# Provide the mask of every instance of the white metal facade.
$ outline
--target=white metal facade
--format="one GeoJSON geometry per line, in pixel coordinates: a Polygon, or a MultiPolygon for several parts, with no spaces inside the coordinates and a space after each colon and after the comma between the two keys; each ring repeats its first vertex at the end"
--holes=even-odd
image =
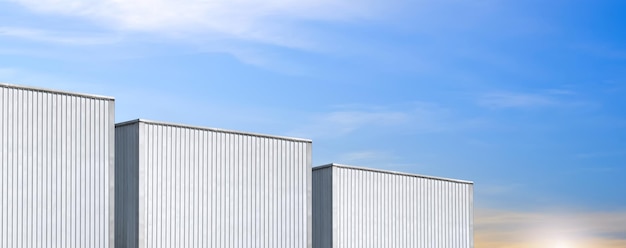
{"type": "Polygon", "coordinates": [[[0,85],[0,247],[113,247],[114,163],[114,98],[79,94],[4,84],[0,85]]]}
{"type": "Polygon", "coordinates": [[[473,248],[473,182],[440,178],[334,164],[313,168],[313,247],[318,248],[414,247],[433,248],[473,248]]]}
{"type": "Polygon", "coordinates": [[[119,154],[116,159],[118,185],[116,213],[117,222],[116,247],[283,247],[288,248],[311,247],[311,140],[306,140],[262,135],[141,120],[116,124],[116,150],[119,154]]]}

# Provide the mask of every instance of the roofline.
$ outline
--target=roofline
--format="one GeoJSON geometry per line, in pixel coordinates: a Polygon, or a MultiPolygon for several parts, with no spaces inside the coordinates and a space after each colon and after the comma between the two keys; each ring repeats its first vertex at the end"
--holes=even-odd
{"type": "Polygon", "coordinates": [[[16,89],[28,90],[42,92],[58,94],[65,95],[81,97],[88,98],[96,99],[109,100],[114,101],[115,99],[114,97],[91,94],[72,92],[60,90],[50,89],[37,87],[29,86],[18,85],[0,82],[0,87],[16,89]]]}
{"type": "Polygon", "coordinates": [[[454,179],[439,177],[416,174],[386,170],[376,169],[356,166],[346,165],[335,163],[331,163],[329,164],[322,165],[311,168],[313,171],[333,167],[344,168],[351,169],[367,171],[382,173],[388,174],[392,174],[406,176],[416,177],[421,178],[438,180],[445,181],[460,183],[469,184],[474,184],[474,182],[465,180],[454,179]]]}
{"type": "Polygon", "coordinates": [[[204,127],[184,124],[172,123],[168,122],[156,121],[144,119],[134,119],[136,120],[131,120],[118,123],[115,124],[115,127],[118,127],[127,125],[131,125],[137,123],[143,123],[159,125],[177,127],[195,129],[226,133],[245,135],[259,137],[271,138],[285,140],[303,142],[312,143],[312,140],[308,139],[290,137],[264,134],[249,132],[238,131],[225,129],[204,127]]]}

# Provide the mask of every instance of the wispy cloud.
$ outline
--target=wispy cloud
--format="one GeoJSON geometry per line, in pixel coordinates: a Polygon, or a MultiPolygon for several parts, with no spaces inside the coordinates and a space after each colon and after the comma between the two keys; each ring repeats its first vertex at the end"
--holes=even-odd
{"type": "Polygon", "coordinates": [[[334,111],[326,113],[314,114],[309,118],[311,122],[310,123],[291,132],[294,136],[319,137],[334,137],[348,134],[362,127],[368,126],[389,127],[405,123],[409,117],[407,113],[396,111],[361,111],[354,110],[350,111],[334,111]]]}
{"type": "Polygon", "coordinates": [[[234,1],[222,0],[211,1],[201,0],[185,0],[179,1],[157,0],[142,0],[128,1],[106,0],[79,1],[69,0],[14,0],[12,1],[37,12],[59,14],[86,19],[115,30],[159,33],[174,37],[178,36],[195,37],[202,33],[204,38],[209,37],[213,39],[228,38],[239,39],[271,44],[288,47],[303,48],[313,48],[309,38],[297,27],[291,24],[296,21],[310,20],[319,21],[349,21],[373,17],[385,6],[383,1],[371,0],[362,1],[346,0],[238,0],[234,1]]]}
{"type": "Polygon", "coordinates": [[[435,103],[419,102],[398,106],[379,106],[351,105],[335,106],[339,109],[323,113],[315,113],[309,114],[309,124],[303,126],[291,132],[293,135],[309,137],[337,137],[349,134],[361,129],[370,128],[385,128],[388,130],[393,130],[402,129],[406,131],[432,132],[436,132],[458,128],[461,126],[473,126],[480,125],[480,121],[474,120],[460,120],[453,117],[450,110],[435,103]]]}
{"type": "Polygon", "coordinates": [[[18,71],[14,68],[4,68],[0,67],[0,77],[5,78],[11,77],[15,75],[17,72],[18,71]]]}
{"type": "Polygon", "coordinates": [[[626,150],[615,150],[611,151],[600,151],[590,152],[578,153],[574,155],[576,158],[583,159],[594,159],[608,157],[621,156],[626,154],[626,150]]]}
{"type": "Polygon", "coordinates": [[[612,44],[604,43],[606,44],[598,43],[588,43],[584,44],[579,44],[572,46],[573,49],[581,51],[598,57],[618,60],[622,60],[626,59],[626,50],[622,49],[621,44],[612,44]]]}
{"type": "Polygon", "coordinates": [[[545,89],[544,92],[551,95],[575,95],[576,93],[575,91],[564,89],[545,89]]]}
{"type": "Polygon", "coordinates": [[[107,88],[105,85],[81,80],[83,82],[76,82],[79,81],[71,78],[61,78],[57,76],[17,67],[0,67],[0,80],[5,83],[27,85],[39,87],[81,92],[102,91],[107,88]]]}
{"type": "MultiPolygon", "coordinates": [[[[184,45],[194,52],[229,54],[244,63],[283,73],[300,75],[308,73],[307,61],[294,61],[289,53],[285,53],[285,48],[298,52],[333,53],[346,51],[345,47],[354,47],[364,41],[346,38],[331,29],[320,28],[320,24],[325,25],[331,24],[353,25],[365,20],[377,20],[392,16],[386,14],[402,8],[404,1],[399,0],[393,4],[380,0],[234,0],[183,0],[179,1],[159,0],[135,0],[131,1],[103,0],[76,1],[72,0],[9,0],[1,4],[21,6],[35,17],[54,21],[34,24],[28,21],[25,25],[0,26],[0,36],[10,37],[47,44],[78,45],[119,45],[112,48],[122,51],[108,56],[126,56],[132,54],[142,55],[142,49],[132,49],[134,43],[153,43],[168,45],[184,45]],[[81,25],[63,25],[67,20],[81,25]],[[346,42],[355,43],[353,46],[339,45],[346,42]],[[85,27],[92,31],[84,33],[85,27]]],[[[8,48],[0,49],[0,53],[37,56],[41,53],[50,53],[54,56],[66,58],[65,51],[56,53],[54,49],[42,49],[34,53],[35,47],[17,42],[8,48]]],[[[367,48],[367,52],[383,50],[367,48]]]]}
{"type": "Polygon", "coordinates": [[[24,39],[26,40],[56,43],[72,45],[93,45],[110,44],[119,42],[122,38],[109,35],[101,34],[91,34],[67,32],[63,32],[29,28],[0,26],[0,36],[24,39]]]}
{"type": "Polygon", "coordinates": [[[383,151],[371,150],[366,150],[364,151],[360,151],[350,152],[340,155],[339,159],[343,163],[351,163],[358,164],[364,162],[368,162],[386,160],[391,160],[395,159],[395,156],[388,152],[383,151]]]}
{"type": "Polygon", "coordinates": [[[557,247],[586,248],[605,247],[609,248],[626,247],[626,212],[576,212],[558,211],[536,212],[521,212],[486,209],[481,209],[476,212],[475,229],[475,245],[479,248],[496,248],[505,247],[524,248],[557,247]]]}
{"type": "Polygon", "coordinates": [[[402,156],[386,150],[357,150],[340,154],[333,158],[332,161],[337,163],[378,168],[387,170],[402,171],[415,171],[416,168],[425,169],[430,166],[422,164],[417,164],[413,162],[407,163],[402,156]]]}
{"type": "Polygon", "coordinates": [[[524,187],[524,185],[519,184],[497,185],[486,185],[481,185],[476,187],[480,187],[480,189],[477,189],[477,193],[485,195],[494,196],[504,195],[508,194],[512,194],[524,187]]]}
{"type": "Polygon", "coordinates": [[[582,96],[578,95],[576,91],[565,89],[554,88],[552,89],[546,89],[533,92],[494,91],[478,95],[476,102],[479,106],[496,109],[519,108],[517,109],[528,108],[563,107],[582,106],[593,106],[593,103],[580,100],[582,96]]]}
{"type": "Polygon", "coordinates": [[[557,104],[556,100],[548,96],[540,94],[519,93],[507,92],[494,92],[492,93],[488,93],[481,96],[478,101],[479,105],[491,108],[517,108],[536,107],[549,106],[557,104]]]}

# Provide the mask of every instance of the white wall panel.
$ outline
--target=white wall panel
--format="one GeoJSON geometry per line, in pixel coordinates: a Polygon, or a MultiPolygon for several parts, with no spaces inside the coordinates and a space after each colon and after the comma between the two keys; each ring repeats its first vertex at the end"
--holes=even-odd
{"type": "Polygon", "coordinates": [[[313,168],[313,196],[315,201],[313,205],[314,221],[313,247],[319,248],[416,247],[469,248],[473,247],[473,183],[466,181],[432,177],[334,164],[313,168]],[[333,224],[328,224],[329,219],[333,224]],[[328,230],[331,225],[332,231],[328,230]]]}
{"type": "Polygon", "coordinates": [[[113,247],[113,206],[114,194],[113,190],[114,152],[114,102],[113,98],[48,90],[4,84],[0,85],[0,247],[113,247]]]}
{"type": "Polygon", "coordinates": [[[121,199],[129,197],[118,194],[118,208],[120,212],[139,215],[125,219],[136,221],[136,224],[118,221],[118,229],[127,231],[118,234],[119,247],[187,247],[311,247],[311,156],[311,142],[307,140],[270,136],[141,120],[117,124],[117,152],[122,154],[126,151],[137,150],[137,156],[119,156],[117,167],[120,171],[138,168],[136,172],[128,173],[123,184],[136,185],[128,194],[138,194],[138,204],[125,204],[121,199]]]}

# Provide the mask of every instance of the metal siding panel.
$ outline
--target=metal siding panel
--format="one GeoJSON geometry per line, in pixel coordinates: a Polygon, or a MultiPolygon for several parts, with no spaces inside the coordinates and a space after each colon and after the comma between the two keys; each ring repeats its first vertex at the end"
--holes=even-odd
{"type": "Polygon", "coordinates": [[[467,203],[469,211],[469,218],[468,216],[469,222],[469,231],[467,234],[469,242],[469,247],[474,247],[474,185],[472,184],[473,185],[468,185],[466,186],[470,196],[469,199],[468,203],[467,203]]]}
{"type": "MultiPolygon", "coordinates": [[[[306,188],[306,196],[301,196],[301,200],[304,197],[303,202],[305,202],[305,209],[297,206],[300,211],[305,212],[307,216],[300,221],[298,227],[305,229],[306,232],[305,237],[299,237],[307,240],[306,247],[312,247],[313,240],[312,235],[313,226],[312,223],[312,158],[312,143],[306,143],[304,144],[300,144],[301,150],[299,154],[299,159],[303,159],[307,166],[300,169],[299,175],[305,174],[306,180],[307,181],[306,188]]],[[[297,184],[301,186],[301,184],[297,184]]]]}
{"type": "MultiPolygon", "coordinates": [[[[0,233],[4,233],[5,235],[10,232],[9,223],[9,214],[10,206],[8,192],[11,190],[5,190],[0,196],[3,211],[0,211],[0,233]]],[[[9,134],[8,125],[3,123],[0,127],[0,132],[3,138],[0,141],[2,145],[0,148],[0,163],[4,164],[8,164],[9,155],[9,134]]],[[[8,89],[0,87],[0,115],[3,121],[9,119],[9,99],[8,89]]],[[[2,169],[0,172],[2,176],[2,180],[0,184],[3,189],[9,189],[9,182],[10,178],[8,169],[2,169]]],[[[8,239],[4,238],[0,240],[0,246],[4,247],[8,247],[8,239]]]]}
{"type": "Polygon", "coordinates": [[[117,155],[115,164],[116,168],[116,174],[115,178],[116,182],[116,219],[115,223],[116,239],[116,243],[115,247],[136,247],[138,240],[138,221],[139,216],[132,209],[138,207],[138,179],[136,175],[139,167],[140,160],[138,156],[140,147],[138,137],[139,129],[139,125],[128,125],[130,126],[119,127],[115,129],[115,139],[116,145],[115,147],[117,155]]]}
{"type": "Polygon", "coordinates": [[[106,223],[93,212],[109,200],[99,194],[100,188],[108,188],[108,184],[99,180],[101,176],[98,172],[113,163],[109,159],[95,160],[95,154],[108,152],[109,143],[95,139],[94,135],[103,132],[108,133],[113,127],[113,121],[109,122],[101,116],[110,114],[101,103],[113,103],[112,99],[108,99],[10,85],[0,84],[0,132],[2,143],[0,151],[0,178],[3,191],[0,199],[0,247],[62,247],[72,246],[107,247],[113,238],[112,234],[98,230],[106,223]]]}
{"type": "Polygon", "coordinates": [[[147,133],[147,127],[142,123],[138,123],[137,154],[133,154],[133,156],[137,156],[137,166],[133,168],[133,173],[130,174],[136,177],[131,180],[137,184],[133,186],[136,187],[137,198],[132,201],[136,201],[137,209],[136,226],[134,230],[136,237],[136,243],[137,247],[142,247],[146,245],[146,217],[147,213],[146,208],[147,183],[148,179],[146,176],[148,168],[146,166],[148,158],[145,154],[146,146],[148,145],[144,136],[139,136],[139,134],[147,133]]]}
{"type": "Polygon", "coordinates": [[[313,210],[314,216],[313,235],[315,247],[441,247],[462,248],[473,247],[472,184],[467,182],[396,173],[332,165],[328,167],[315,169],[313,173],[313,210]],[[326,240],[324,230],[332,230],[332,245],[315,245],[326,240]],[[332,200],[324,200],[322,195],[327,189],[331,189],[332,200]],[[328,224],[319,218],[330,218],[332,223],[328,224]],[[325,176],[326,170],[332,173],[325,176]],[[329,183],[327,177],[332,178],[329,183]]]}
{"type": "MultiPolygon", "coordinates": [[[[310,142],[189,127],[184,127],[151,122],[137,121],[147,128],[138,134],[143,143],[138,155],[144,162],[140,163],[139,174],[134,175],[146,192],[138,196],[143,207],[126,205],[127,212],[133,209],[146,219],[147,225],[140,227],[147,233],[145,242],[138,247],[308,247],[311,239],[308,228],[310,201],[310,186],[306,186],[310,179],[310,142]]],[[[123,123],[118,129],[128,126],[123,123]]]]}
{"type": "MultiPolygon", "coordinates": [[[[145,175],[145,178],[143,188],[143,197],[141,194],[139,197],[144,210],[144,221],[139,223],[140,233],[138,246],[146,246],[148,247],[152,245],[149,241],[147,237],[154,235],[148,228],[153,222],[153,207],[151,207],[152,200],[154,196],[154,182],[158,178],[155,173],[157,166],[153,158],[148,156],[144,159],[144,163],[154,165],[149,167],[145,166],[141,166],[140,169],[144,174],[140,173],[140,179],[141,175],[145,175]]],[[[155,149],[154,143],[146,143],[145,139],[141,141],[140,150],[148,150],[155,149]]],[[[143,127],[147,137],[153,136],[154,130],[148,126],[149,127],[143,127]]]]}
{"type": "Polygon", "coordinates": [[[114,124],[115,118],[115,106],[113,101],[108,102],[100,102],[102,112],[99,121],[100,125],[99,129],[102,135],[102,138],[99,143],[107,144],[102,151],[102,159],[101,163],[107,163],[108,167],[99,167],[98,169],[103,171],[97,175],[105,175],[105,178],[98,176],[100,180],[99,187],[101,193],[103,194],[98,197],[105,199],[105,203],[100,205],[103,214],[101,214],[104,225],[100,225],[101,229],[100,232],[109,234],[105,237],[98,235],[103,241],[108,243],[108,248],[113,248],[115,239],[115,169],[115,128],[114,124]]]}
{"type": "MultiPolygon", "coordinates": [[[[249,206],[250,216],[252,223],[250,228],[252,233],[250,239],[250,246],[261,244],[261,238],[263,231],[259,226],[260,220],[259,214],[253,214],[252,211],[263,212],[258,210],[260,210],[259,203],[262,198],[260,198],[260,193],[253,191],[260,189],[261,180],[258,176],[261,170],[256,166],[251,166],[251,179],[252,181],[250,185],[251,187],[252,197],[251,202],[249,206]]],[[[258,144],[259,140],[249,137],[248,143],[249,145],[248,149],[250,153],[249,162],[251,163],[258,164],[260,160],[259,159],[258,144]]]]}
{"type": "Polygon", "coordinates": [[[332,168],[323,168],[312,172],[312,223],[312,244],[314,248],[321,248],[332,247],[333,243],[333,203],[332,205],[333,195],[332,168]]]}

